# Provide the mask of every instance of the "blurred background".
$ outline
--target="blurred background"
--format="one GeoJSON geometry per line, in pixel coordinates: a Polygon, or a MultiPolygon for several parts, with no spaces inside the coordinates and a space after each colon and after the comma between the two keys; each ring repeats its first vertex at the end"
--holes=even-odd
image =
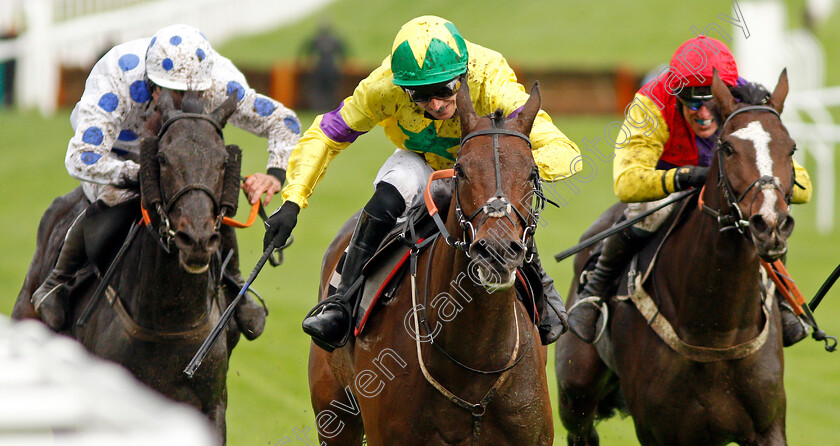
{"type": "MultiPolygon", "coordinates": [[[[253,87],[297,111],[305,130],[319,112],[331,109],[388,55],[398,27],[413,17],[431,13],[452,20],[466,39],[503,53],[526,88],[539,79],[545,110],[590,159],[582,175],[550,189],[562,208],[547,210],[537,237],[547,268],[564,292],[571,280],[571,262],[550,263],[550,255],[573,245],[592,220],[614,201],[611,164],[603,162],[591,150],[606,151],[610,123],[622,120],[623,111],[644,78],[659,73],[679,45],[699,32],[723,41],[733,48],[742,76],[773,88],[782,68],[787,66],[791,85],[783,119],[800,147],[798,157],[811,174],[815,192],[811,203],[793,209],[797,224],[790,242],[788,268],[805,296],[810,298],[840,261],[834,151],[840,138],[840,18],[835,0],[673,2],[666,0],[622,1],[536,0],[514,3],[497,0],[398,2],[386,0],[176,0],[0,0],[0,311],[9,315],[34,251],[38,220],[52,200],[79,185],[65,171],[63,159],[70,136],[69,113],[81,94],[89,69],[112,45],[151,34],[167,24],[184,23],[199,27],[221,54],[235,62],[253,87]]],[[[375,173],[394,148],[378,129],[362,137],[334,161],[299,220],[294,245],[286,251],[284,266],[264,269],[253,286],[266,298],[271,310],[265,334],[254,342],[241,341],[233,353],[229,372],[228,445],[274,445],[297,441],[298,431],[316,435],[306,375],[310,342],[299,328],[303,315],[315,303],[321,257],[337,229],[370,198],[375,173]]],[[[786,350],[787,427],[789,444],[829,444],[840,441],[840,356],[825,353],[821,345],[808,339],[786,350]]],[[[243,172],[264,170],[266,141],[230,127],[225,139],[244,148],[243,172]]],[[[602,445],[636,444],[631,420],[618,418],[600,424],[602,445]]],[[[239,232],[243,271],[249,271],[261,252],[262,228],[257,225],[239,232]]],[[[815,313],[828,334],[840,335],[840,285],[815,313]]],[[[565,431],[557,420],[555,444],[565,444],[565,431]]],[[[552,364],[547,365],[553,401],[557,399],[552,364]]]]}

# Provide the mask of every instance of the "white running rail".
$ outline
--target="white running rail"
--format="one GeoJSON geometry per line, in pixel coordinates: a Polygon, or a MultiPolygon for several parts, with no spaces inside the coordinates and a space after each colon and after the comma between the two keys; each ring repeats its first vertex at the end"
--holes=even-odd
{"type": "Polygon", "coordinates": [[[16,58],[16,103],[21,108],[37,108],[46,115],[52,114],[56,107],[60,65],[88,66],[114,44],[152,34],[159,29],[173,23],[189,24],[199,29],[216,45],[236,35],[260,32],[294,21],[325,6],[332,0],[1,0],[0,5],[0,33],[19,32],[15,39],[0,40],[0,61],[16,58]]]}

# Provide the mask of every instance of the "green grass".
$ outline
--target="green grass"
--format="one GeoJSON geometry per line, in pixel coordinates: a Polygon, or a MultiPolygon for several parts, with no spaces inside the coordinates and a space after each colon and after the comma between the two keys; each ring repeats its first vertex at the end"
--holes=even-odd
{"type": "MultiPolygon", "coordinates": [[[[230,363],[228,424],[230,445],[272,445],[286,437],[296,439],[295,429],[314,429],[314,417],[308,399],[307,365],[309,340],[300,330],[300,319],[315,301],[322,252],[345,219],[366,202],[372,192],[371,183],[376,171],[392,149],[380,131],[375,131],[360,138],[346,153],[336,159],[313,197],[309,208],[302,212],[295,234],[296,242],[286,253],[286,263],[278,269],[266,267],[254,285],[268,301],[271,311],[265,334],[255,342],[240,341],[230,363]]],[[[48,120],[33,114],[0,112],[4,137],[0,212],[0,253],[0,313],[9,314],[34,250],[35,232],[40,215],[53,198],[78,184],[65,173],[63,156],[70,133],[66,111],[48,120]]],[[[788,436],[791,444],[825,444],[827,438],[840,438],[840,428],[835,420],[840,416],[840,372],[838,357],[824,353],[817,343],[806,341],[786,350],[786,386],[788,398],[788,436]]],[[[549,272],[558,280],[560,292],[565,292],[571,277],[569,261],[557,265],[550,261],[550,255],[572,245],[596,215],[614,200],[610,187],[611,169],[599,161],[594,181],[582,185],[578,196],[560,186],[557,190],[569,203],[562,209],[550,208],[544,216],[548,226],[541,228],[537,238],[549,272]]],[[[814,209],[804,205],[796,209],[797,227],[791,241],[790,269],[806,296],[812,295],[840,259],[835,248],[838,233],[823,236],[814,232],[814,209]]],[[[262,171],[265,142],[233,128],[227,132],[227,140],[242,145],[245,154],[243,172],[262,171]]],[[[611,117],[560,118],[555,122],[575,141],[598,136],[611,117]]],[[[635,437],[630,419],[613,419],[599,426],[604,445],[635,444],[635,437]]],[[[820,307],[818,315],[827,332],[840,335],[840,297],[835,289],[820,307]]],[[[243,267],[254,264],[260,253],[262,231],[258,226],[239,232],[243,267]]],[[[556,420],[557,444],[564,444],[565,432],[556,420]]],[[[551,397],[556,401],[556,383],[550,378],[551,397]]],[[[302,115],[303,122],[311,121],[312,115],[302,115]]],[[[549,364],[549,378],[553,376],[553,364],[549,364]]]]}

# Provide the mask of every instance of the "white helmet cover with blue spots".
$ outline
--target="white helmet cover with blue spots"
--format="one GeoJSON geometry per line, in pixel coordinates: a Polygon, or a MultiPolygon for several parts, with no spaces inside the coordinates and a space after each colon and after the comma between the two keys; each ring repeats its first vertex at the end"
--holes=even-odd
{"type": "Polygon", "coordinates": [[[164,28],[158,31],[152,39],[146,52],[146,69],[149,80],[159,86],[175,90],[194,90],[203,91],[210,87],[214,60],[210,44],[201,32],[194,28],[186,25],[176,24],[164,28]]]}

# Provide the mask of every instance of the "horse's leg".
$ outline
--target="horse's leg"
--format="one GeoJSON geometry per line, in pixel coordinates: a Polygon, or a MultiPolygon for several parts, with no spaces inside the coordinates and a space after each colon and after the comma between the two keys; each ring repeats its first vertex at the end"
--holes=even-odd
{"type": "Polygon", "coordinates": [[[219,437],[220,443],[223,446],[226,444],[226,398],[225,398],[217,403],[206,415],[209,419],[219,437]]]}
{"type": "Polygon", "coordinates": [[[557,342],[555,363],[558,386],[558,406],[560,418],[568,433],[568,446],[590,446],[599,444],[599,438],[595,426],[595,421],[598,414],[599,404],[615,387],[611,372],[601,360],[594,347],[571,335],[565,335],[557,342]]]}
{"type": "MultiPolygon", "coordinates": [[[[331,446],[358,446],[362,445],[364,430],[361,413],[358,403],[349,391],[349,387],[343,387],[335,375],[328,361],[329,353],[312,344],[310,350],[309,375],[311,403],[314,411],[320,444],[331,446]]],[[[347,357],[341,354],[340,362],[346,361],[347,357]]],[[[332,355],[340,355],[340,351],[332,355]]]]}
{"type": "Polygon", "coordinates": [[[89,204],[80,186],[72,191],[55,199],[47,209],[41,219],[37,231],[35,252],[23,284],[13,308],[11,315],[12,319],[40,319],[34,310],[31,300],[31,295],[42,283],[54,266],[62,245],[66,232],[78,214],[89,204]]]}

